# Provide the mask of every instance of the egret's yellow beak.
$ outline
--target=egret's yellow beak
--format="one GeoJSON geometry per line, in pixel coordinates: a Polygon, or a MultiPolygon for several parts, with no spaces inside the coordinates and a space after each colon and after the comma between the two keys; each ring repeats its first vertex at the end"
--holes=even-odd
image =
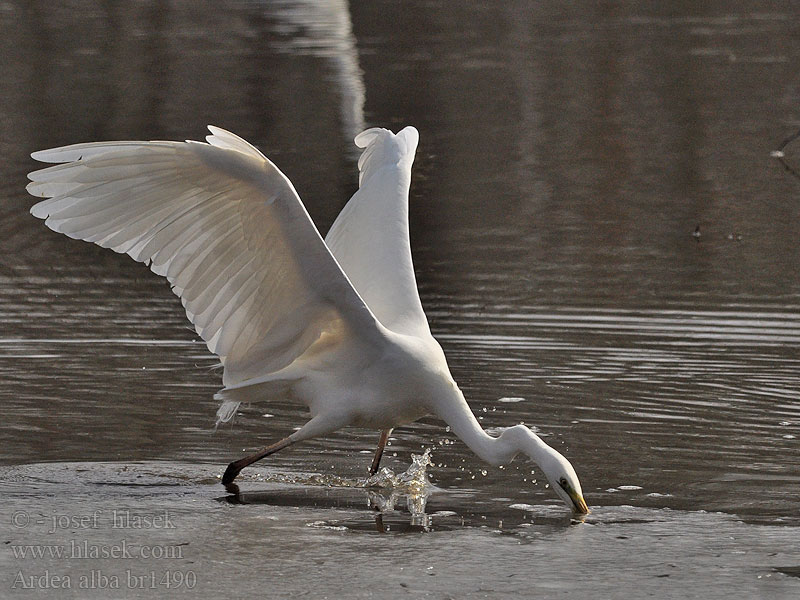
{"type": "Polygon", "coordinates": [[[583,497],[579,494],[573,490],[569,490],[568,492],[571,500],[573,504],[575,512],[579,514],[587,514],[590,512],[588,507],[583,497]]]}

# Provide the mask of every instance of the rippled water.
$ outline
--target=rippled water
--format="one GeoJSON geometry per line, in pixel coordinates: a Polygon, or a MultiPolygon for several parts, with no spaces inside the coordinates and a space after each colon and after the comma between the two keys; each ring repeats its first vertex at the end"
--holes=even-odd
{"type": "Polygon", "coordinates": [[[785,3],[622,4],[440,3],[252,2],[104,5],[74,0],[65,3],[9,2],[0,4],[0,74],[6,83],[0,106],[0,392],[0,456],[2,597],[107,597],[98,580],[79,590],[78,578],[94,571],[121,578],[117,597],[159,597],[181,592],[198,595],[459,598],[545,597],[794,598],[800,593],[800,185],[800,146],[789,144],[782,165],[769,153],[800,127],[800,13],[785,3]],[[305,418],[290,402],[244,405],[232,424],[213,429],[220,375],[165,283],[127,258],[53,234],[29,215],[24,186],[31,150],[80,141],[129,138],[199,139],[207,122],[229,128],[257,144],[290,176],[323,232],[357,185],[353,133],[366,126],[417,126],[422,136],[412,186],[412,241],[422,300],[455,376],[488,431],[524,421],[574,462],[593,513],[573,521],[534,466],[518,461],[501,470],[484,465],[432,417],[395,431],[383,463],[398,475],[408,470],[412,455],[431,450],[429,495],[399,487],[362,487],[379,432],[348,430],[283,451],[242,472],[239,495],[226,492],[217,481],[227,462],[300,426],[305,418]],[[17,556],[26,545],[119,545],[124,539],[132,547],[180,548],[181,558],[95,559],[17,556]],[[113,527],[114,510],[142,516],[171,515],[174,529],[113,527]],[[14,588],[17,575],[73,576],[69,590],[14,588]],[[194,589],[136,586],[147,573],[197,578],[194,589]]]}

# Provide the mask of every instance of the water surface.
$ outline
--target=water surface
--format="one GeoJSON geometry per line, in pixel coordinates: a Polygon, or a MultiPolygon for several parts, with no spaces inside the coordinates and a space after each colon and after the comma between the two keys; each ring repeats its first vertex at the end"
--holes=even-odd
{"type": "MultiPolygon", "coordinates": [[[[527,596],[708,598],[747,597],[794,598],[800,591],[800,211],[800,181],[769,153],[800,127],[800,15],[790,3],[624,3],[619,5],[510,3],[267,2],[105,4],[76,0],[67,3],[7,2],[0,6],[0,74],[6,83],[0,106],[0,392],[4,416],[0,436],[3,597],[107,597],[99,579],[78,590],[80,575],[119,576],[121,597],[159,597],[175,593],[333,597],[495,598],[527,596]],[[489,431],[524,421],[574,462],[593,513],[582,522],[572,520],[534,466],[518,460],[502,470],[485,466],[434,418],[394,431],[385,465],[402,474],[414,454],[432,448],[425,526],[415,521],[406,496],[343,485],[364,477],[378,433],[353,429],[299,445],[244,473],[237,497],[217,484],[226,463],[301,426],[305,416],[287,401],[243,406],[233,423],[213,430],[220,375],[165,282],[128,258],[56,235],[27,213],[32,201],[23,191],[31,150],[99,139],[201,139],[207,122],[229,128],[255,143],[289,175],[323,233],[358,185],[353,134],[366,126],[416,126],[422,135],[412,184],[412,242],[422,301],[462,390],[489,431]],[[182,549],[180,558],[20,558],[12,548],[80,543],[111,546],[122,543],[182,549]],[[112,511],[142,516],[172,515],[173,529],[113,528],[112,511]],[[17,575],[38,576],[72,576],[70,591],[12,589],[17,575]],[[137,586],[149,572],[197,578],[196,587],[137,586]],[[64,528],[47,527],[64,515],[79,518],[64,528]],[[98,512],[97,528],[79,521],[98,512]]],[[[784,164],[800,171],[800,145],[788,145],[784,164]]]]}

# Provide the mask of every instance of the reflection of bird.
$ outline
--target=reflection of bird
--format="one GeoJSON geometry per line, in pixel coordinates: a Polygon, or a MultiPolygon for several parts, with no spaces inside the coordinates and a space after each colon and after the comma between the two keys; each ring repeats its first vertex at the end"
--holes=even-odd
{"type": "Polygon", "coordinates": [[[228,132],[211,126],[207,142],[102,142],[75,145],[33,153],[35,160],[62,164],[30,173],[29,193],[45,199],[30,210],[55,231],[125,253],[167,278],[199,334],[224,365],[222,395],[243,391],[261,397],[279,392],[304,401],[312,418],[296,432],[257,453],[229,464],[222,481],[229,484],[245,466],[296,442],[323,435],[349,425],[381,430],[380,441],[371,470],[375,473],[390,430],[431,413],[439,415],[478,456],[495,465],[506,463],[521,451],[538,464],[559,496],[577,512],[588,512],[578,479],[570,463],[524,425],[511,426],[495,439],[482,430],[451,375],[441,348],[432,336],[416,288],[408,234],[408,194],[418,132],[409,126],[396,135],[384,129],[371,128],[356,136],[356,144],[364,149],[359,161],[359,189],[342,211],[323,242],[290,181],[252,145],[228,132]]]}

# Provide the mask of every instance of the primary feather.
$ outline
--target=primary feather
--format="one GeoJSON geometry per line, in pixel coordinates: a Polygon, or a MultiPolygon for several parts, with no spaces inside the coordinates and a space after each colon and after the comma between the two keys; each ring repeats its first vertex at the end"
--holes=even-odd
{"type": "Polygon", "coordinates": [[[128,254],[169,280],[196,329],[224,365],[223,383],[229,387],[282,370],[302,355],[327,332],[335,338],[343,333],[366,344],[375,343],[382,337],[376,319],[342,271],[319,234],[289,180],[253,146],[225,130],[213,128],[207,142],[109,142],[81,144],[33,153],[34,159],[62,164],[30,173],[29,193],[50,199],[37,203],[30,211],[56,231],[128,254]]]}
{"type": "Polygon", "coordinates": [[[408,196],[411,179],[411,170],[419,137],[416,128],[406,127],[396,135],[385,129],[373,128],[360,133],[354,141],[364,150],[359,160],[360,188],[338,216],[324,240],[358,292],[381,323],[390,330],[400,333],[420,337],[430,336],[429,326],[419,298],[413,265],[409,239],[408,196]]]}

